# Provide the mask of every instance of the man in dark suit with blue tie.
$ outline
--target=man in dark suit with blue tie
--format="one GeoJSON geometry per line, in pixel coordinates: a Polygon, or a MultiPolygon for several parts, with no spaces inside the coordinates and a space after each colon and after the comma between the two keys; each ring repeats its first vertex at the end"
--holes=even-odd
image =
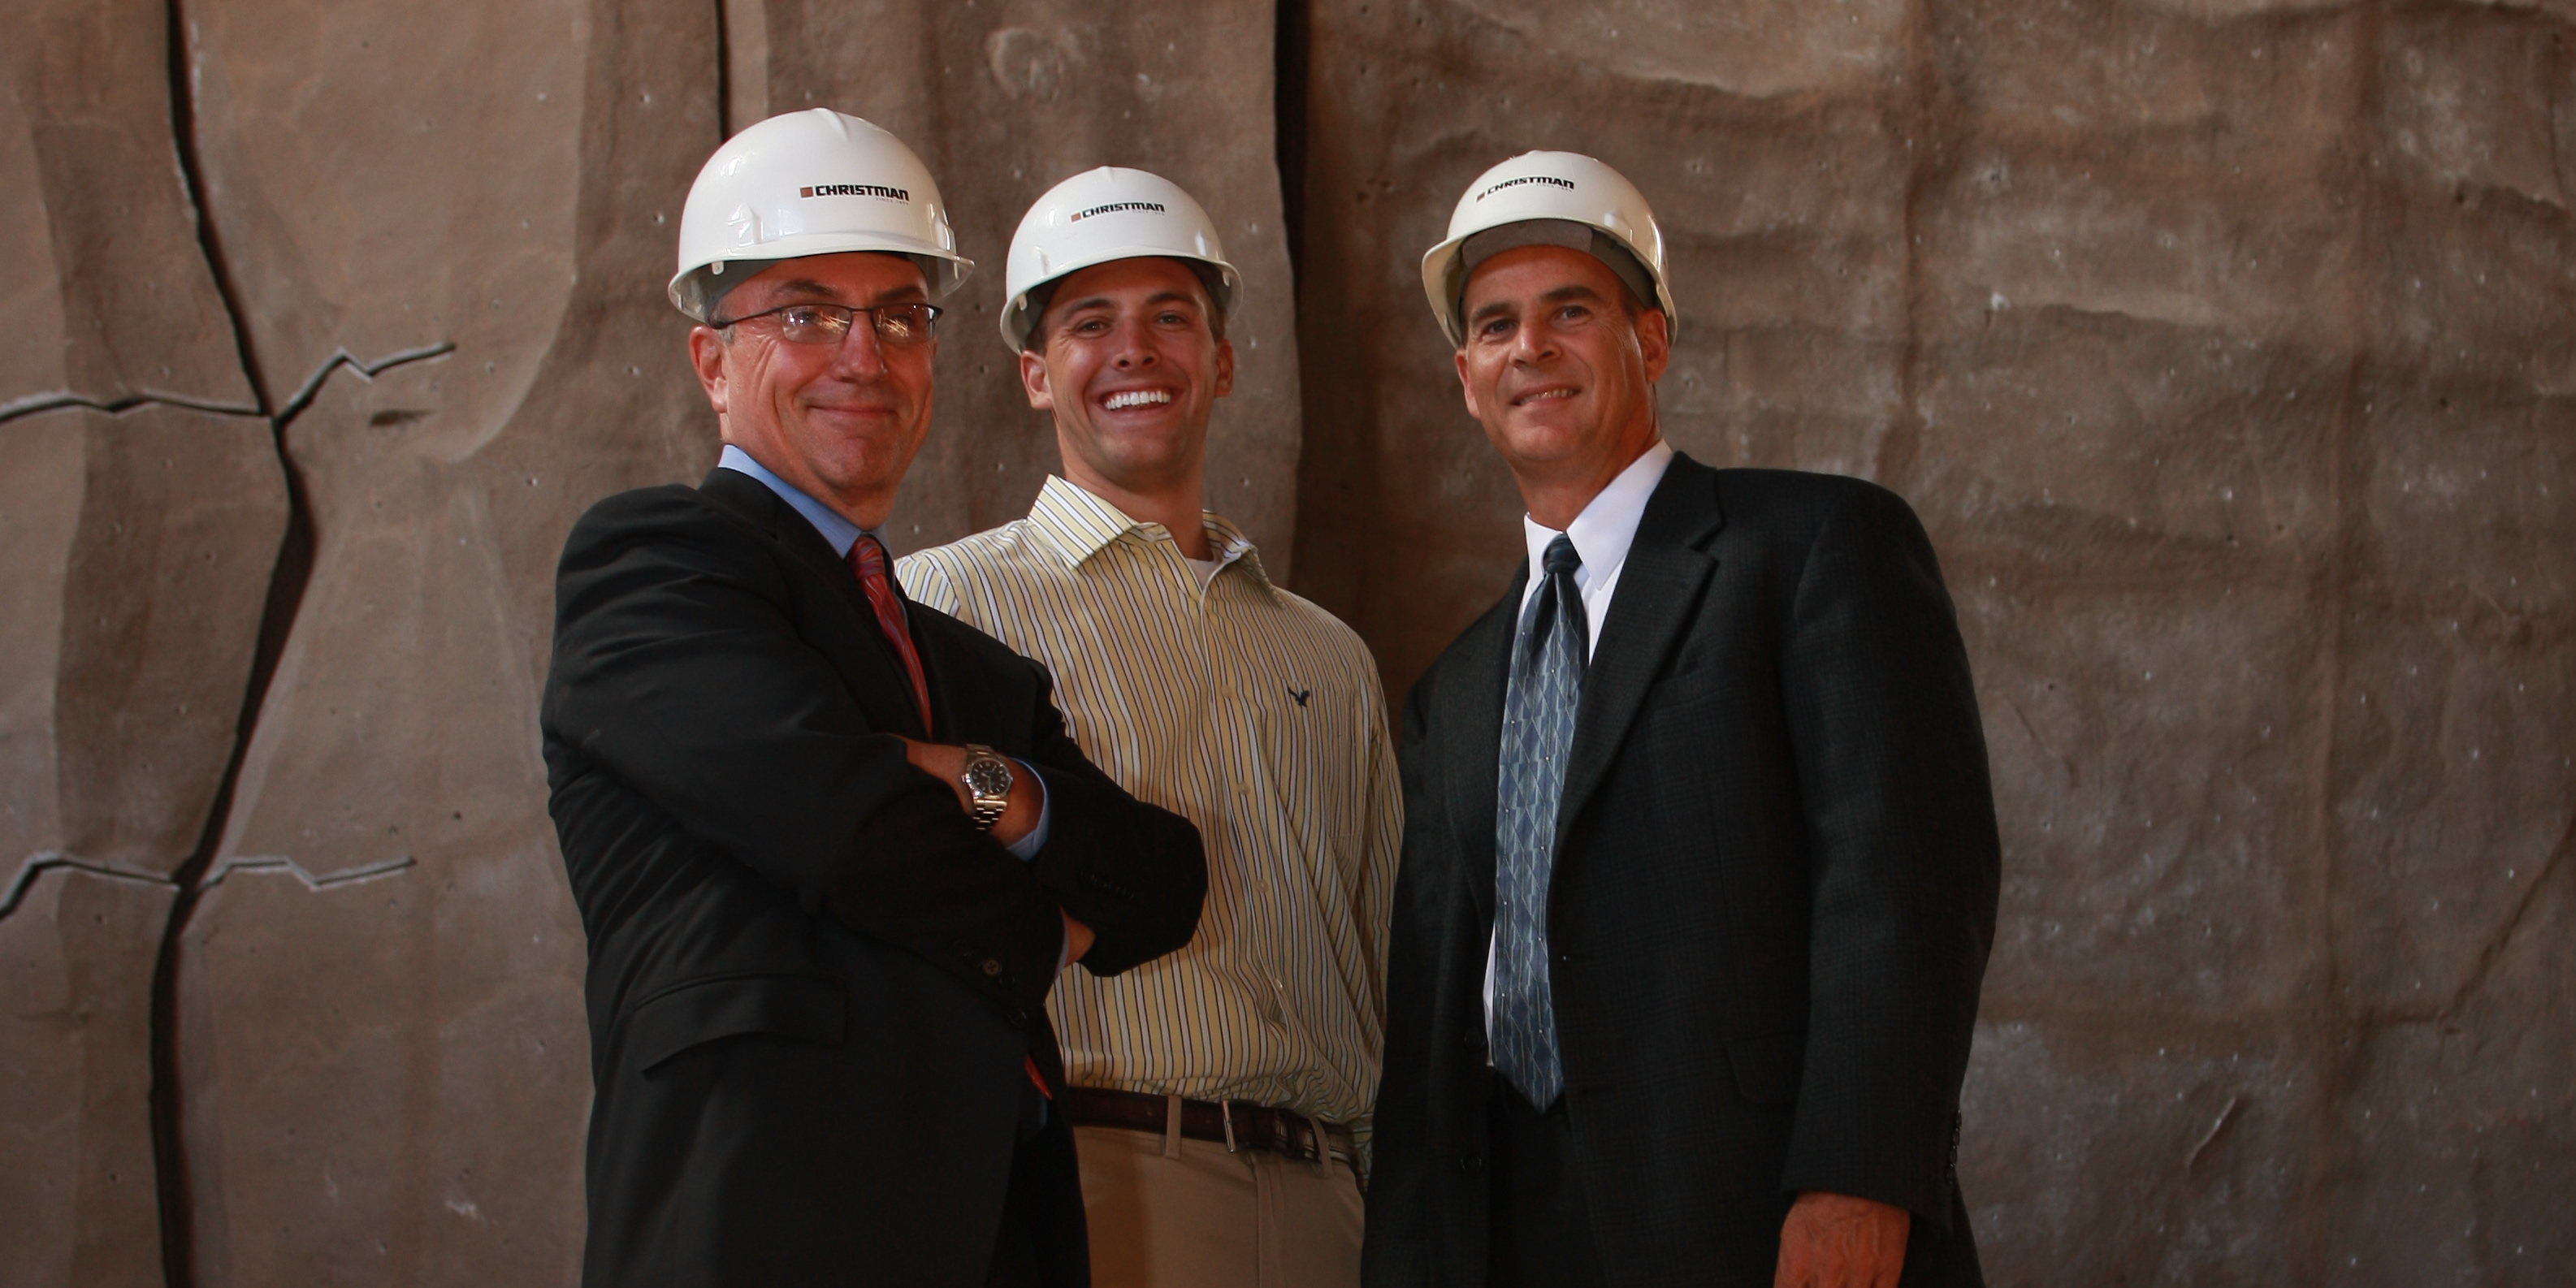
{"type": "Polygon", "coordinates": [[[1666,364],[1674,315],[1660,233],[1641,193],[1598,160],[1544,151],[1513,158],[1476,180],[1424,264],[1425,290],[1453,342],[1466,404],[1514,475],[1526,507],[1527,571],[1425,674],[1406,702],[1401,760],[1408,816],[1390,938],[1389,1009],[1363,1272],[1369,1285],[1717,1285],[1735,1288],[1872,1288],[1981,1282],[1955,1171],[1959,1095],[1996,908],[1999,852],[1978,709],[1952,607],[1921,525],[1893,493],[1847,477],[1702,467],[1663,442],[1652,388],[1666,364]]]}
{"type": "Polygon", "coordinates": [[[869,123],[818,108],[745,129],[710,159],[684,207],[673,301],[697,320],[690,351],[726,439],[722,463],[698,486],[649,488],[605,499],[575,525],[559,566],[555,650],[541,717],[553,817],[590,946],[588,1001],[596,1094],[589,1143],[586,1285],[1086,1285],[1085,1219],[1069,1131],[1050,1103],[1065,1084],[1042,1002],[1070,961],[1112,975],[1187,942],[1206,887],[1199,835],[1185,819],[1135,801],[1084,759],[1051,701],[1047,671],[957,621],[902,598],[877,535],[930,421],[935,288],[964,278],[935,185],[909,149],[869,123]]]}

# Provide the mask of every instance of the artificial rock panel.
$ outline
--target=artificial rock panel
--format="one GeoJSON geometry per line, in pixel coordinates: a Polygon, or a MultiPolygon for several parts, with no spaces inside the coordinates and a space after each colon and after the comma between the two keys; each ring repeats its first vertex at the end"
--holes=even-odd
{"type": "Polygon", "coordinates": [[[22,484],[45,493],[17,527],[44,549],[55,545],[38,525],[59,525],[62,555],[33,599],[30,622],[54,637],[11,659],[50,679],[50,772],[20,782],[52,780],[51,827],[30,835],[18,853],[48,849],[124,870],[170,875],[197,847],[233,742],[269,582],[287,519],[287,492],[266,421],[148,403],[114,414],[73,407],[0,424],[0,440],[29,447],[22,484]]]}
{"type": "Polygon", "coordinates": [[[2322,653],[2322,631],[2298,590],[2261,585],[2225,586],[2183,602],[2165,588],[2055,588],[1964,563],[1949,571],[1979,679],[1999,816],[2012,822],[2001,919],[1984,991],[1986,1012],[2019,1015],[2065,1008],[2155,1012],[2210,1021],[2286,1008],[2313,997],[2311,957],[2323,945],[2312,915],[2323,865],[2314,819],[2320,806],[2314,767],[2324,701],[2315,684],[2284,684],[2281,677],[2312,674],[2322,653]]]}
{"type": "Polygon", "coordinates": [[[1962,1106],[1977,1146],[1961,1148],[1960,1180],[1990,1285],[2106,1284],[2247,1285],[2312,1282],[2310,1250],[2300,1235],[2303,1202],[2313,1186],[2308,1144],[2327,1091],[2311,1035],[2292,1030],[2249,1032],[2236,1027],[2129,1019],[2118,1022],[2021,1020],[1981,1024],[1962,1106]]]}
{"type": "Polygon", "coordinates": [[[264,385],[291,416],[282,436],[310,509],[314,560],[254,733],[205,893],[181,943],[180,1038],[196,1274],[202,1283],[563,1282],[576,1272],[582,1231],[580,1149],[589,1094],[581,1002],[582,944],[546,814],[534,719],[551,627],[553,563],[572,520],[609,491],[696,476],[714,462],[713,421],[685,368],[684,324],[661,299],[681,196],[718,135],[713,5],[490,4],[460,8],[234,3],[196,10],[188,65],[197,84],[209,213],[246,281],[243,317],[264,385]]]}
{"type": "Polygon", "coordinates": [[[2494,941],[2450,995],[2359,1034],[2349,1049],[2350,1096],[2338,1107],[2330,1184],[2338,1199],[2323,1261],[2335,1277],[2355,1282],[2402,1284],[2461,1282],[2520,1287],[2563,1283],[2576,1260],[2576,1228],[2566,1220],[2566,1197],[2576,1189],[2576,1096],[2566,1075],[2568,1052],[2576,1047],[2576,988],[2571,988],[2566,946],[2576,934],[2576,868],[2566,861],[2564,839],[2555,863],[2502,910],[2494,941]]]}
{"type": "Polygon", "coordinates": [[[167,5],[145,0],[28,0],[0,15],[0,61],[9,91],[0,97],[0,173],[9,176],[0,200],[0,244],[14,270],[0,291],[12,334],[0,344],[0,414],[65,400],[116,407],[147,398],[256,413],[225,308],[198,243],[194,209],[182,181],[172,126],[167,5]]]}
{"type": "Polygon", "coordinates": [[[1300,436],[1295,308],[1273,146],[1273,6],[1181,0],[1108,7],[1044,0],[975,4],[889,0],[861,4],[733,0],[736,28],[755,22],[768,56],[760,93],[736,86],[737,99],[776,112],[826,105],[880,123],[919,152],[939,182],[964,254],[979,266],[949,304],[936,371],[938,398],[932,431],[887,528],[899,551],[940,543],[1025,515],[1046,474],[1061,469],[1050,420],[1027,406],[1015,359],[997,336],[1009,239],[1030,202],[1063,178],[1106,163],[1148,169],[1182,185],[1206,206],[1244,283],[1227,329],[1238,359],[1234,393],[1216,406],[1208,449],[1208,506],[1239,522],[1261,547],[1265,566],[1284,579],[1292,562],[1300,436]]]}
{"type": "Polygon", "coordinates": [[[0,576],[9,607],[9,647],[0,657],[1,869],[46,852],[166,876],[195,850],[232,745],[269,576],[286,520],[286,492],[266,420],[257,416],[227,315],[200,247],[172,136],[164,8],[121,2],[15,5],[6,16],[0,122],[0,247],[15,252],[7,309],[26,324],[0,345],[0,437],[10,462],[0,514],[13,556],[0,576]]]}
{"type": "Polygon", "coordinates": [[[234,866],[205,894],[182,945],[188,964],[179,1030],[188,1076],[186,1111],[197,1282],[205,1285],[574,1283],[581,1244],[581,1150],[590,1088],[579,991],[580,927],[567,908],[541,897],[529,875],[557,862],[550,845],[520,829],[516,849],[421,846],[413,866],[319,884],[286,866],[234,866]]]}
{"type": "Polygon", "coordinates": [[[0,1021],[0,1154],[10,1160],[0,1175],[0,1284],[10,1288],[147,1288],[164,1283],[149,1111],[149,984],[173,892],[165,883],[54,866],[11,891],[15,905],[0,912],[0,996],[8,1000],[0,1021]]]}
{"type": "Polygon", "coordinates": [[[0,731],[0,961],[10,1008],[0,1028],[0,1172],[0,1284],[160,1284],[160,1227],[151,1116],[151,987],[180,871],[199,849],[235,739],[271,575],[288,517],[287,485],[199,236],[174,137],[165,5],[114,1],[16,4],[0,15],[0,248],[13,268],[0,300],[11,321],[0,347],[0,731]]]}

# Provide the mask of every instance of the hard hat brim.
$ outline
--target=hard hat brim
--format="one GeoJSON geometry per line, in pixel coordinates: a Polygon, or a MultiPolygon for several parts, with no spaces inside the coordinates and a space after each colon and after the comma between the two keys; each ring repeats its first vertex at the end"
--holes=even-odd
{"type": "MultiPolygon", "coordinates": [[[[1459,315],[1459,296],[1466,285],[1461,267],[1465,242],[1491,228],[1479,228],[1443,240],[1424,254],[1420,270],[1427,300],[1453,348],[1464,348],[1463,322],[1459,315]]],[[[1666,315],[1668,333],[1677,328],[1678,318],[1668,286],[1648,270],[1655,287],[1654,305],[1666,315]]],[[[1594,229],[1617,238],[1616,231],[1591,221],[1568,220],[1594,229]]],[[[1547,215],[1532,218],[1559,219],[1563,216],[1547,215]]]]}
{"type": "Polygon", "coordinates": [[[1160,258],[1207,264],[1217,270],[1224,290],[1214,303],[1221,314],[1231,317],[1234,297],[1240,292],[1240,273],[1225,260],[1177,252],[1169,247],[1139,246],[1106,248],[1097,258],[1029,284],[1011,298],[999,317],[999,329],[1006,344],[1014,354],[1025,351],[1026,338],[1037,319],[1027,316],[1029,297],[1040,289],[1091,268],[1125,259],[1160,258]]]}
{"type": "MultiPolygon", "coordinates": [[[[665,289],[674,307],[700,321],[705,321],[704,304],[721,295],[710,296],[690,285],[692,278],[731,277],[736,264],[755,266],[753,272],[779,261],[845,253],[885,253],[912,259],[921,265],[930,297],[940,299],[956,291],[973,272],[974,262],[941,247],[917,240],[876,233],[858,236],[838,231],[783,237],[744,247],[745,255],[728,255],[692,266],[675,274],[665,289]],[[697,293],[701,307],[692,308],[691,292],[697,293]],[[713,271],[718,263],[729,266],[721,275],[713,271]]],[[[727,289],[738,282],[724,282],[727,289]]]]}

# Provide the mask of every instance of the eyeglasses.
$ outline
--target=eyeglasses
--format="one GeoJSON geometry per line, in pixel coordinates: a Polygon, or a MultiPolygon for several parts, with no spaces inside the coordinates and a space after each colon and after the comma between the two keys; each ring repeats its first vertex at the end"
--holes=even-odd
{"type": "Polygon", "coordinates": [[[867,316],[880,343],[891,348],[909,348],[930,342],[941,308],[927,303],[913,302],[861,308],[825,303],[796,303],[708,324],[720,330],[765,318],[775,318],[779,336],[790,343],[810,345],[838,345],[846,339],[861,314],[867,316]]]}

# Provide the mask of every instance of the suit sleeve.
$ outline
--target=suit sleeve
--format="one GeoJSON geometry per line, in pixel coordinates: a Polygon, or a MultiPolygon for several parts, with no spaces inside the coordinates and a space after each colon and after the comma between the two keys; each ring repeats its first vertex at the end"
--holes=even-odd
{"type": "Polygon", "coordinates": [[[1886,490],[1866,485],[1849,492],[1823,522],[1799,577],[1781,651],[1784,697],[1810,844],[1811,1000],[1806,1061],[1783,1188],[1835,1192],[1892,1203],[1945,1228],[1950,1213],[1958,1103],[1996,911],[2000,856],[1982,728],[1965,651],[1932,548],[1912,510],[1886,490]]]}
{"type": "Polygon", "coordinates": [[[1096,937],[1081,965],[1095,976],[1112,976],[1184,946],[1196,931],[1206,891],[1206,868],[1201,835],[1189,819],[1132,798],[1087,759],[1069,734],[1051,698],[1051,683],[1044,666],[1023,661],[1035,674],[1039,693],[1030,740],[1031,759],[1046,776],[1051,814],[1049,839],[1032,864],[1038,882],[1065,911],[1091,929],[1096,937]]]}
{"type": "Polygon", "coordinates": [[[545,717],[551,732],[677,819],[686,829],[856,931],[912,949],[1012,1010],[1034,1014],[1051,980],[1063,932],[1056,904],[1029,869],[965,819],[950,788],[909,765],[899,738],[876,732],[827,660],[798,637],[790,614],[791,590],[758,536],[679,489],[655,489],[609,498],[576,524],[558,569],[556,646],[545,717]]]}
{"type": "Polygon", "coordinates": [[[1424,1251],[1435,1244],[1430,1228],[1441,1219],[1430,1151],[1433,1065],[1430,1049],[1442,922],[1440,895],[1451,874],[1428,838],[1438,825],[1429,764],[1438,752],[1430,745],[1429,710],[1436,678],[1427,675],[1412,688],[1403,707],[1397,766],[1401,794],[1404,861],[1394,874],[1386,939],[1388,964],[1381,1075],[1372,1115],[1371,1167],[1367,1195],[1362,1281],[1372,1284],[1418,1283],[1431,1278],[1424,1251]]]}
{"type": "MultiPolygon", "coordinates": [[[[1399,775],[1396,747],[1388,729],[1382,692],[1373,662],[1364,670],[1372,716],[1368,728],[1366,821],[1367,833],[1355,922],[1366,943],[1370,1018],[1376,1022],[1382,1051],[1386,1024],[1390,926],[1401,850],[1407,788],[1399,775]]],[[[1374,1162],[1374,1119],[1353,1125],[1356,1169],[1364,1185],[1370,1179],[1374,1162]]]]}

